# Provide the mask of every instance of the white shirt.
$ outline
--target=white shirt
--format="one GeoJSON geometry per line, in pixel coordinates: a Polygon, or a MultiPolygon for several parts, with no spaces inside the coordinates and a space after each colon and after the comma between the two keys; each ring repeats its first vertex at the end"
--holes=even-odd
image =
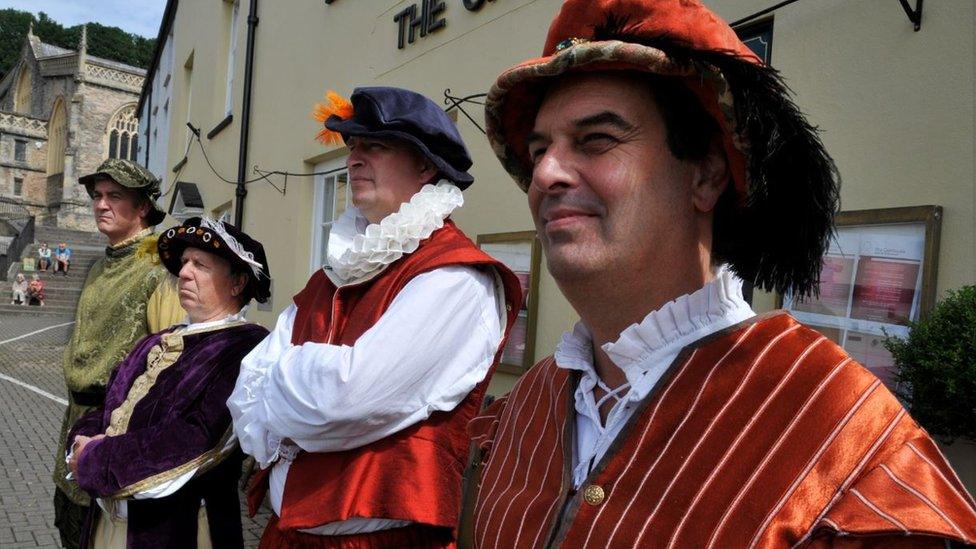
{"type": "Polygon", "coordinates": [[[622,332],[617,340],[602,347],[613,363],[623,371],[628,381],[612,391],[598,376],[593,364],[592,334],[581,321],[572,332],[565,333],[555,352],[555,360],[559,367],[582,372],[575,392],[576,430],[573,477],[575,488],[581,486],[591,470],[602,457],[633,414],[640,401],[648,395],[683,348],[703,337],[753,317],[755,313],[742,297],[742,282],[724,267],[718,271],[715,279],[693,293],[682,296],[647,315],[639,324],[633,324],[622,332]],[[606,425],[601,421],[600,406],[609,399],[616,399],[607,417],[606,425]],[[607,394],[599,401],[595,400],[593,391],[599,385],[607,394]]]}
{"type": "MultiPolygon", "coordinates": [[[[313,452],[342,451],[370,444],[422,421],[436,411],[451,411],[487,376],[505,327],[504,295],[497,275],[471,267],[451,266],[420,274],[407,283],[378,321],[350,346],[318,343],[290,344],[297,307],[292,304],[281,314],[273,332],[243,359],[241,376],[228,403],[242,448],[264,467],[276,461],[270,475],[269,498],[275,512],[280,515],[285,483],[296,449],[280,443],[288,438],[303,450],[313,452]]],[[[391,256],[385,247],[414,251],[396,236],[405,235],[414,240],[426,238],[454,207],[435,216],[437,225],[404,230],[384,218],[384,230],[389,229],[387,243],[356,238],[351,231],[369,234],[356,219],[359,213],[351,207],[332,228],[329,257],[343,257],[343,268],[355,282],[371,279],[402,254],[391,256]],[[352,247],[354,241],[363,247],[370,262],[358,263],[336,243],[352,247]]],[[[375,518],[356,518],[318,526],[305,532],[326,535],[345,535],[404,526],[408,522],[375,518]]],[[[411,210],[414,220],[425,226],[432,219],[411,210]]]]}

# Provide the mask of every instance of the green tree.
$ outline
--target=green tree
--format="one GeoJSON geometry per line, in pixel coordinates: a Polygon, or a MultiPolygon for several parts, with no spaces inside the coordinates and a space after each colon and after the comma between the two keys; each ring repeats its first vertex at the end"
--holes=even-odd
{"type": "Polygon", "coordinates": [[[906,340],[888,336],[883,343],[891,353],[898,368],[899,396],[908,403],[913,417],[932,434],[948,442],[960,437],[976,440],[976,286],[965,286],[955,291],[949,291],[927,316],[909,324],[910,331],[906,340]]]}
{"type": "Polygon", "coordinates": [[[17,62],[24,39],[30,24],[34,19],[31,13],[9,8],[0,10],[0,79],[17,62]]]}
{"type": "MultiPolygon", "coordinates": [[[[30,23],[34,22],[34,32],[43,42],[68,49],[76,50],[81,36],[82,24],[67,28],[40,11],[36,19],[31,13],[14,9],[2,9],[0,13],[0,78],[10,70],[17,61],[30,23]]],[[[147,68],[152,59],[155,48],[155,39],[150,39],[126,32],[119,28],[102,25],[96,22],[87,23],[88,54],[140,67],[147,68]]]]}

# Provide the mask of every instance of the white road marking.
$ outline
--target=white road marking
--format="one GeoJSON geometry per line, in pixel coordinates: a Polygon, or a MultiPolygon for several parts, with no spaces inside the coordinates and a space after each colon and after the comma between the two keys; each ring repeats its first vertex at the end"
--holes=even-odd
{"type": "Polygon", "coordinates": [[[6,344],[38,334],[49,330],[66,326],[73,324],[76,321],[71,321],[64,323],[60,324],[46,327],[26,334],[2,341],[0,341],[0,345],[6,344]]]}
{"type": "Polygon", "coordinates": [[[54,401],[59,403],[64,406],[68,406],[68,402],[64,399],[56,396],[48,392],[29,384],[23,382],[12,377],[0,373],[0,379],[6,380],[54,401]]]}
{"type": "MultiPolygon", "coordinates": [[[[0,379],[8,381],[38,394],[44,397],[59,403],[63,406],[67,406],[68,402],[64,399],[52,394],[37,387],[21,381],[12,377],[0,373],[0,379]]],[[[64,323],[47,327],[12,338],[0,342],[0,345],[2,345],[30,337],[49,330],[74,324],[74,321],[64,323]]]]}

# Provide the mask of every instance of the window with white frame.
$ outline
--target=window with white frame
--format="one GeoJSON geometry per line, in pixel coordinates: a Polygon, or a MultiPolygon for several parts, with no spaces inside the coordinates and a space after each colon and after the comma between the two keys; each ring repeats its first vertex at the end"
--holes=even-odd
{"type": "Polygon", "coordinates": [[[191,116],[192,110],[192,94],[193,92],[192,81],[194,58],[194,52],[191,51],[184,65],[184,86],[186,97],[186,116],[185,125],[186,129],[185,136],[184,150],[188,149],[193,133],[190,127],[192,120],[191,116]]]}
{"type": "Polygon", "coordinates": [[[229,36],[229,42],[227,60],[226,92],[225,97],[225,115],[231,115],[233,107],[233,94],[236,56],[239,13],[239,8],[240,4],[239,0],[234,0],[231,9],[230,21],[228,30],[229,36]]]}
{"type": "Polygon", "coordinates": [[[348,182],[348,173],[345,169],[345,157],[317,164],[314,169],[315,172],[334,172],[322,175],[316,175],[314,179],[315,183],[313,222],[313,233],[310,271],[314,272],[325,264],[329,237],[332,225],[345,211],[351,203],[351,193],[348,182]]]}

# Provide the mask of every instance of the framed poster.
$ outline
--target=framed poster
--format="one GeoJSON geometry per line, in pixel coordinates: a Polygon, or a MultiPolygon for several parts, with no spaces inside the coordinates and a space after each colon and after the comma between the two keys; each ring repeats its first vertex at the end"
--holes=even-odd
{"type": "Polygon", "coordinates": [[[541,255],[540,244],[534,231],[522,231],[479,235],[477,239],[478,247],[511,269],[520,280],[523,294],[523,303],[515,324],[510,331],[508,340],[502,354],[498,369],[503,372],[520,375],[533,365],[536,321],[538,300],[538,283],[541,255]]]}
{"type": "Polygon", "coordinates": [[[882,343],[886,334],[903,338],[908,336],[908,322],[916,320],[931,309],[934,303],[942,209],[938,206],[913,207],[842,212],[835,219],[836,233],[824,258],[818,296],[798,299],[791,295],[782,296],[782,306],[801,322],[816,329],[841,346],[856,360],[875,374],[894,391],[895,387],[893,359],[882,343]]]}

